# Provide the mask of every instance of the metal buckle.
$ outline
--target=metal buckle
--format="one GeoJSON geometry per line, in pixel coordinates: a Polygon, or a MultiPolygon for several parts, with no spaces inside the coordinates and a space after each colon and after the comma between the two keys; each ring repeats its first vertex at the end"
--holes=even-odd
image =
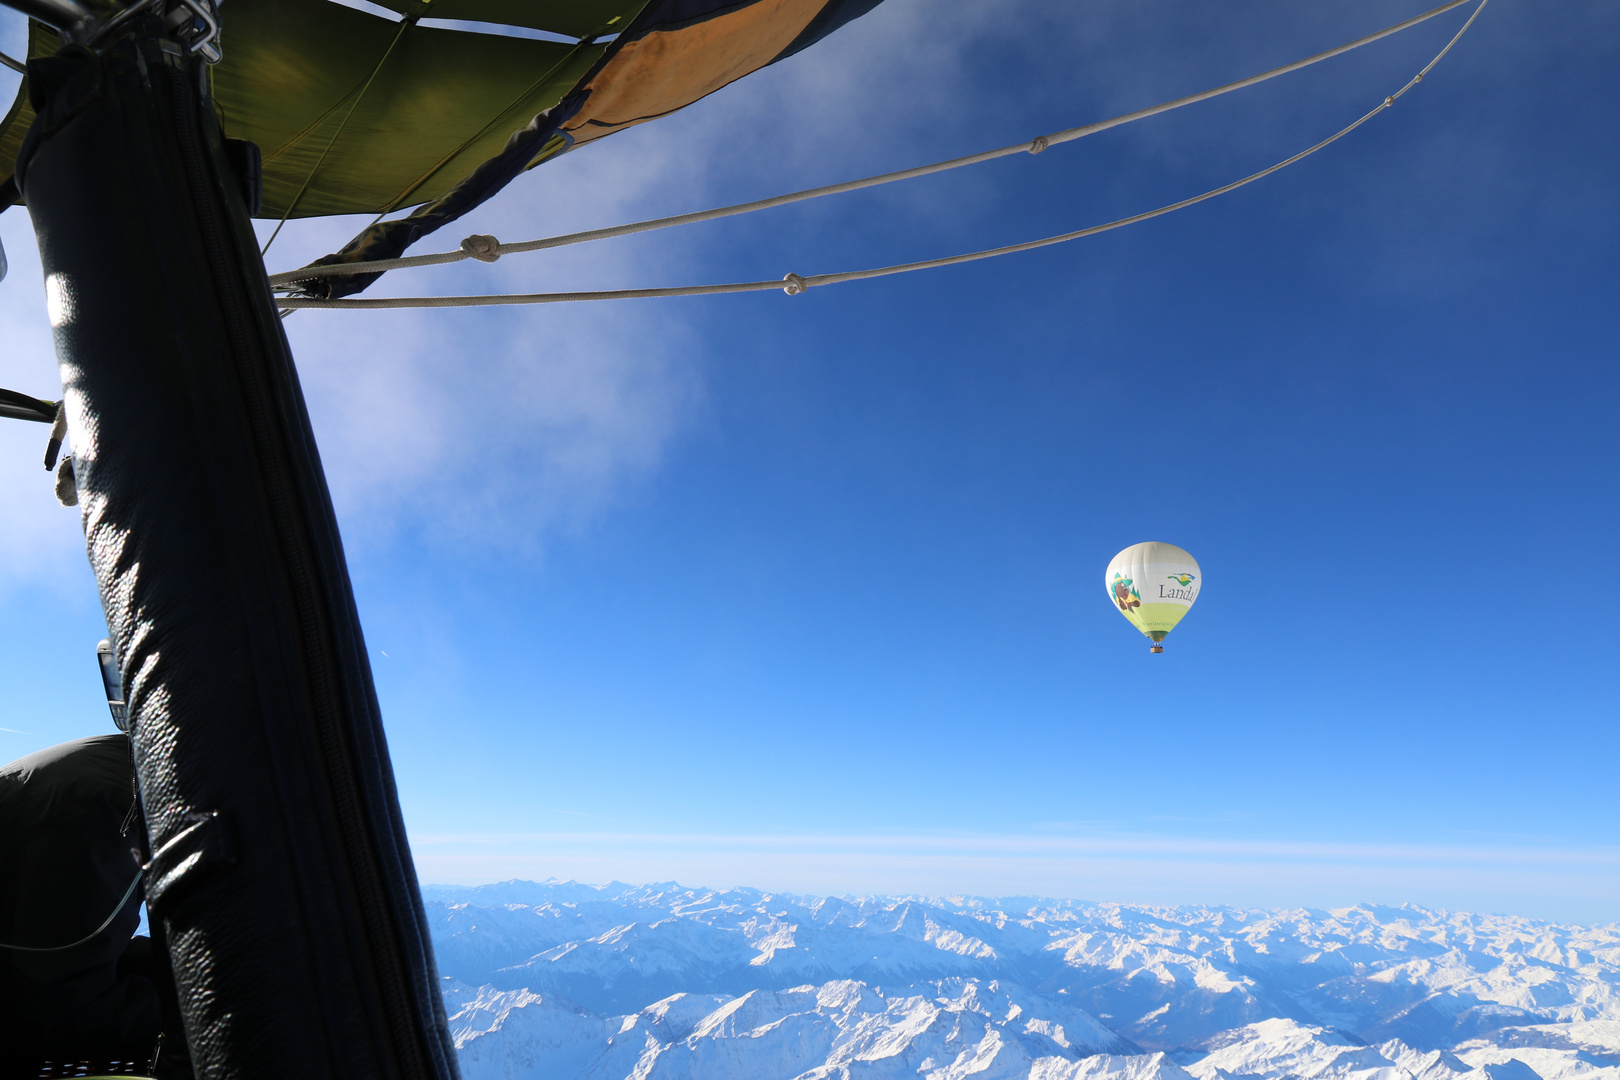
{"type": "MultiPolygon", "coordinates": [[[[165,22],[186,47],[190,55],[200,56],[209,64],[218,63],[222,56],[218,43],[220,35],[220,24],[208,0],[179,0],[165,17],[165,22]]],[[[161,10],[167,5],[167,0],[138,0],[93,30],[86,44],[93,49],[108,39],[138,15],[146,11],[161,10]]]]}
{"type": "Polygon", "coordinates": [[[209,64],[218,63],[222,56],[218,43],[220,35],[220,24],[212,9],[213,5],[206,0],[180,0],[180,5],[169,16],[170,27],[178,32],[187,22],[183,19],[176,21],[176,16],[187,10],[191,13],[190,33],[182,39],[191,55],[200,56],[209,64]]]}

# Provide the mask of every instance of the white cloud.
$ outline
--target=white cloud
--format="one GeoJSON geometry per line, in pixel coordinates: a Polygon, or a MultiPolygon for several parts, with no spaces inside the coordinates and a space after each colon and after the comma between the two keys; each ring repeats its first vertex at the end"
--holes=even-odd
{"type": "MultiPolygon", "coordinates": [[[[659,467],[674,438],[700,420],[706,356],[703,316],[682,301],[517,309],[367,313],[304,312],[287,322],[330,480],[351,544],[385,543],[401,529],[451,544],[533,549],[550,530],[581,528],[659,467]]],[[[892,0],[821,45],[710,97],[686,112],[615,136],[524,176],[484,208],[415,249],[448,249],[471,231],[518,239],[684,210],[897,166],[1023,136],[1000,127],[1015,86],[987,96],[966,94],[976,49],[1035,47],[1026,34],[1053,21],[1031,0],[959,5],[933,0],[892,0]]],[[[716,232],[701,227],[478,264],[388,275],[368,295],[589,288],[701,281],[715,276],[716,232]]],[[[0,302],[0,319],[25,350],[8,350],[4,376],[44,394],[55,392],[37,266],[23,257],[0,302]],[[22,379],[25,354],[40,370],[22,379]]],[[[802,236],[846,227],[848,208],[830,204],[751,218],[745,247],[762,249],[746,272],[772,276],[797,268],[802,236]]],[[[963,212],[995,202],[991,179],[962,177],[949,188],[914,186],[873,196],[897,216],[924,222],[946,243],[963,212]]],[[[4,529],[12,573],[53,564],[63,513],[50,504],[4,529]]],[[[351,219],[289,222],[267,261],[279,270],[336,249],[364,223],[351,219]]],[[[0,491],[40,483],[8,459],[0,491]]],[[[33,247],[14,211],[7,238],[17,249],[33,247]]]]}
{"type": "MultiPolygon", "coordinates": [[[[331,484],[351,544],[385,543],[401,529],[453,544],[532,549],[551,530],[581,528],[659,466],[673,439],[700,417],[706,356],[700,323],[678,301],[524,309],[299,314],[287,323],[331,484]]],[[[929,36],[928,5],[893,3],[877,17],[893,25],[847,29],[821,48],[702,102],[688,113],[622,134],[525,176],[484,208],[416,249],[452,248],[463,234],[488,231],[509,239],[577,229],[724,201],[742,184],[797,187],[812,164],[821,177],[841,176],[903,127],[947,109],[945,98],[929,96],[905,115],[862,109],[862,102],[904,93],[907,81],[931,72],[937,85],[951,84],[964,32],[929,36]],[[901,63],[882,62],[897,32],[910,41],[901,63]],[[858,121],[867,138],[854,143],[842,134],[858,121]]],[[[553,289],[701,280],[710,233],[682,232],[434,271],[389,275],[369,295],[553,289]]],[[[56,575],[83,557],[75,513],[56,506],[38,459],[43,432],[13,423],[0,432],[0,493],[9,507],[0,536],[0,578],[15,581],[56,575]]],[[[25,212],[0,217],[13,271],[0,291],[1,385],[54,397],[57,381],[38,263],[25,212]]],[[[365,222],[351,219],[289,222],[267,259],[273,268],[293,266],[338,247],[365,222]]],[[[0,39],[18,51],[20,21],[8,14],[0,24],[0,39]]]]}
{"type": "MultiPolygon", "coordinates": [[[[1112,0],[1076,8],[1031,0],[954,4],[938,0],[888,0],[872,13],[805,53],[721,91],[683,113],[616,135],[522,177],[483,209],[416,247],[419,252],[449,248],[472,231],[519,239],[703,207],[1003,144],[1035,134],[1007,119],[1036,113],[1064,127],[1232,78],[1343,39],[1406,13],[1398,3],[1319,26],[1308,18],[1256,30],[1251,21],[1161,4],[1152,10],[1112,0]],[[1072,58],[1073,79],[1055,79],[1052,66],[1019,61],[1055,52],[1072,58]]],[[[300,314],[287,322],[338,506],[352,543],[384,543],[401,528],[463,547],[470,541],[529,549],[553,529],[580,529],[658,469],[680,433],[700,423],[707,355],[705,321],[735,305],[781,301],[767,294],[696,306],[678,300],[491,310],[300,314]]],[[[1042,157],[854,197],[880,201],[884,215],[855,214],[844,199],[768,213],[735,225],[684,229],[477,264],[390,274],[369,295],[524,291],[698,282],[731,273],[763,276],[845,269],[878,248],[884,257],[911,258],[952,250],[961,231],[1007,205],[1007,169],[1074,167],[1042,157]],[[890,220],[923,227],[924,241],[897,245],[871,232],[890,220]],[[809,238],[836,237],[841,256],[803,257],[809,238]]],[[[1131,129],[1138,151],[1178,169],[1206,154],[1271,152],[1278,127],[1320,110],[1312,91],[1200,114],[1205,122],[1131,129]]],[[[25,217],[15,210],[0,221],[14,258],[13,276],[0,290],[0,326],[7,334],[0,384],[53,394],[49,341],[25,217]]],[[[48,572],[63,532],[58,508],[45,504],[17,515],[0,539],[9,574],[48,572]]],[[[279,270],[336,249],[365,222],[351,218],[289,223],[268,261],[279,270]]],[[[40,481],[12,451],[0,464],[0,490],[21,507],[40,481]]],[[[1087,189],[1122,191],[1120,209],[1143,209],[1128,177],[1086,176],[1087,189]]],[[[1309,84],[1333,102],[1348,93],[1335,73],[1309,84]]],[[[1394,64],[1411,48],[1382,48],[1374,69],[1394,64]]],[[[0,39],[11,43],[21,21],[7,15],[0,39]]],[[[1022,238],[1025,227],[1009,220],[1006,239],[1022,238]]]]}
{"type": "MultiPolygon", "coordinates": [[[[402,529],[450,544],[532,549],[553,529],[580,529],[660,466],[674,439],[700,420],[706,356],[703,321],[731,304],[772,302],[749,296],[700,310],[679,300],[496,310],[301,313],[287,322],[330,480],[351,544],[386,543],[402,529]]],[[[814,48],[712,96],[683,113],[617,135],[526,175],[478,212],[417,246],[417,251],[448,249],[471,231],[522,239],[702,207],[983,148],[1032,134],[1007,129],[1004,118],[1037,87],[973,76],[980,55],[1061,46],[1110,56],[1106,34],[1120,17],[1117,5],[1090,5],[1083,20],[1057,16],[1035,0],[960,5],[934,0],[892,0],[814,48]]],[[[368,295],[537,290],[696,282],[728,272],[715,259],[725,241],[743,237],[740,273],[765,276],[843,268],[802,265],[805,237],[845,236],[853,262],[867,243],[892,246],[852,228],[851,204],[834,201],[754,217],[729,233],[701,227],[450,268],[390,274],[368,295]]],[[[7,385],[49,396],[56,386],[38,271],[24,215],[15,211],[3,220],[16,266],[0,297],[0,322],[10,343],[0,368],[7,385]]],[[[25,576],[57,566],[68,514],[53,505],[40,476],[13,452],[0,465],[0,488],[19,506],[0,539],[8,574],[25,576]]],[[[948,185],[927,183],[875,192],[888,217],[925,225],[930,253],[998,201],[995,176],[957,174],[948,185]]],[[[289,222],[267,260],[279,270],[336,249],[365,222],[346,219],[289,222]]],[[[1089,118],[1083,100],[1063,103],[1065,123],[1089,118]]],[[[15,38],[18,20],[8,19],[2,34],[15,38]]]]}
{"type": "Polygon", "coordinates": [[[398,527],[426,533],[431,538],[476,547],[531,548],[548,529],[579,527],[612,501],[623,484],[656,467],[669,440],[685,421],[699,393],[695,362],[679,350],[682,335],[645,318],[617,317],[599,326],[577,316],[433,311],[372,314],[305,313],[292,334],[330,480],[350,538],[378,542],[398,527]]]}
{"type": "MultiPolygon", "coordinates": [[[[682,300],[517,308],[360,313],[304,312],[287,321],[329,476],[351,542],[376,542],[403,528],[455,542],[531,548],[550,530],[582,528],[638,481],[655,473],[674,439],[700,419],[707,354],[701,317],[682,300]]],[[[416,246],[415,251],[447,250],[475,231],[518,240],[698,208],[752,193],[773,192],[911,159],[906,150],[872,154],[907,131],[936,124],[951,107],[947,95],[927,96],[904,114],[862,105],[901,98],[918,80],[953,86],[966,43],[991,22],[988,9],[969,18],[936,5],[892,1],[877,13],[806,54],[713,96],[685,113],[622,133],[526,175],[471,216],[416,246]],[[909,44],[898,58],[891,51],[897,36],[909,44]],[[862,139],[846,137],[858,123],[862,139]]],[[[572,289],[698,282],[714,277],[711,231],[684,230],[447,268],[390,274],[367,292],[373,296],[572,289]]],[[[274,270],[294,266],[340,246],[364,221],[290,222],[267,260],[274,270]]],[[[786,219],[779,215],[751,223],[765,238],[780,239],[786,219]]],[[[791,242],[760,274],[784,273],[791,242]]]]}

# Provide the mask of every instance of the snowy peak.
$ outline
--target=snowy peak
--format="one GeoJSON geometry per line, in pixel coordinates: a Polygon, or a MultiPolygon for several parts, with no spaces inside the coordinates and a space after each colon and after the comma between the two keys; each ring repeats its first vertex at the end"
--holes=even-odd
{"type": "Polygon", "coordinates": [[[1160,1055],[1097,1054],[1098,1047],[1134,1050],[1087,1014],[1014,987],[965,979],[880,992],[857,982],[844,981],[777,991],[754,990],[733,998],[680,994],[623,1017],[599,1017],[555,996],[485,988],[463,1002],[450,1021],[465,1080],[506,1080],[514,1075],[605,1080],[674,1078],[843,1077],[858,1073],[869,1080],[908,1077],[1043,1077],[1097,1080],[1190,1080],[1186,1073],[1160,1055]]]}
{"type": "Polygon", "coordinates": [[[1127,1056],[1099,1054],[1073,1062],[1065,1062],[1049,1059],[1037,1063],[1028,1074],[1030,1080],[1191,1080],[1190,1075],[1161,1052],[1149,1055],[1133,1055],[1127,1056]]]}
{"type": "MultiPolygon", "coordinates": [[[[1414,1075],[1389,1053],[1416,1061],[1421,1056],[1397,1041],[1375,1048],[1335,1030],[1302,1024],[1287,1018],[1275,1018],[1242,1027],[1212,1040],[1208,1054],[1187,1068],[1198,1080],[1226,1080],[1235,1076],[1263,1080],[1415,1080],[1414,1075]]],[[[1452,1074],[1444,1074],[1435,1080],[1450,1080],[1452,1074]]]]}
{"type": "Polygon", "coordinates": [[[1450,1052],[1444,1050],[1420,1051],[1406,1045],[1399,1040],[1390,1040],[1376,1047],[1381,1054],[1415,1080],[1453,1080],[1465,1073],[1471,1071],[1470,1066],[1450,1052]]]}

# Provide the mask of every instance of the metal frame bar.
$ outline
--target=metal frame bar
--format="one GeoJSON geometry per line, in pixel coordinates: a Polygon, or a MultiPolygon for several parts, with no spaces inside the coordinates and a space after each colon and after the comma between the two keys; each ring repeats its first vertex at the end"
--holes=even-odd
{"type": "Polygon", "coordinates": [[[80,0],[0,0],[0,4],[53,27],[60,31],[70,40],[82,42],[93,36],[100,25],[103,16],[80,0]]]}
{"type": "MultiPolygon", "coordinates": [[[[57,29],[66,40],[92,49],[143,12],[155,8],[162,11],[168,0],[135,0],[122,8],[103,4],[98,11],[81,0],[0,0],[0,5],[11,8],[57,29]]],[[[200,55],[209,63],[216,63],[221,57],[218,45],[220,26],[212,5],[204,0],[176,0],[177,5],[169,20],[170,29],[179,35],[193,55],[200,55]]],[[[5,58],[6,65],[27,73],[26,69],[5,58]]]]}

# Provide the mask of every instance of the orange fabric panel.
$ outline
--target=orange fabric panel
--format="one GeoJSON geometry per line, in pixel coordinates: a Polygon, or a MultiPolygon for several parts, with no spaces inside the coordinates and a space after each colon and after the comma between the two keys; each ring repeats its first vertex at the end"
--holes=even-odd
{"type": "Polygon", "coordinates": [[[770,63],[791,44],[823,8],[827,0],[759,0],[745,8],[672,31],[658,31],[625,45],[590,83],[591,95],[580,113],[563,126],[578,144],[677,110],[770,63]]]}

